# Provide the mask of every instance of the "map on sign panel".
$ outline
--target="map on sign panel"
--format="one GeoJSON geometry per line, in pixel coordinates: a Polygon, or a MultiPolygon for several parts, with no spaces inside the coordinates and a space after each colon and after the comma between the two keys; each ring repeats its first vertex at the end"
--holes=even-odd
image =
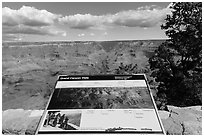
{"type": "Polygon", "coordinates": [[[156,134],[165,134],[164,130],[155,105],[154,100],[148,87],[145,75],[102,75],[97,76],[59,76],[58,80],[57,80],[53,94],[51,96],[37,129],[36,134],[77,133],[86,133],[84,132],[93,133],[107,133],[111,132],[116,133],[120,132],[123,133],[156,134]]]}

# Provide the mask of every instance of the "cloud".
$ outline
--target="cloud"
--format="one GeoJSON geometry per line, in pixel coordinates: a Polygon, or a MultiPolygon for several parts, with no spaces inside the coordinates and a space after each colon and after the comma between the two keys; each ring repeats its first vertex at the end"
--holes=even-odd
{"type": "Polygon", "coordinates": [[[88,14],[79,14],[67,16],[60,18],[59,17],[59,22],[63,24],[67,24],[70,28],[75,29],[82,29],[99,28],[119,26],[134,27],[143,27],[147,28],[148,27],[152,27],[163,22],[166,17],[166,15],[171,13],[169,6],[163,9],[157,6],[154,5],[150,6],[140,7],[136,10],[122,11],[115,14],[99,15],[99,16],[88,14]]]}
{"type": "MultiPolygon", "coordinates": [[[[2,8],[2,37],[5,39],[15,39],[13,35],[19,34],[32,35],[45,35],[54,36],[58,35],[66,37],[67,35],[66,31],[60,29],[60,26],[64,28],[66,26],[72,29],[78,29],[82,30],[91,29],[98,29],[103,30],[108,28],[119,27],[140,27],[145,28],[154,27],[154,26],[162,23],[166,17],[166,15],[171,13],[170,6],[173,4],[169,4],[166,8],[162,8],[154,5],[153,6],[139,7],[138,9],[125,11],[121,11],[114,14],[99,15],[83,14],[79,14],[63,16],[58,14],[52,13],[46,10],[41,10],[34,8],[36,7],[22,6],[20,9],[16,10],[6,7],[2,8]]],[[[78,34],[79,38],[85,36],[83,32],[82,34],[78,34]]],[[[107,36],[107,33],[102,34],[107,36]]],[[[91,37],[95,34],[90,34],[91,37]]]]}
{"type": "Polygon", "coordinates": [[[48,26],[52,24],[54,24],[61,15],[57,15],[52,13],[45,10],[39,10],[33,7],[26,6],[22,6],[20,9],[16,10],[11,9],[7,7],[4,7],[2,10],[2,24],[5,26],[15,26],[21,24],[29,26],[48,26]]]}
{"type": "Polygon", "coordinates": [[[80,30],[93,28],[96,29],[103,29],[103,27],[107,20],[107,16],[101,15],[102,16],[97,16],[89,14],[76,14],[74,15],[66,16],[58,19],[60,23],[60,24],[67,25],[72,29],[82,29],[80,30]]]}
{"type": "MultiPolygon", "coordinates": [[[[63,37],[66,37],[67,35],[67,33],[65,32],[60,32],[63,37]]],[[[59,33],[59,32],[58,31],[58,33],[59,33]]]]}
{"type": "Polygon", "coordinates": [[[15,34],[36,35],[45,35],[54,36],[58,35],[65,36],[67,35],[65,31],[60,30],[55,26],[58,22],[58,18],[62,16],[60,15],[54,14],[45,10],[40,10],[33,7],[26,6],[22,6],[20,9],[16,10],[11,9],[7,7],[4,7],[2,10],[2,37],[6,40],[10,40],[8,39],[15,40],[15,38],[12,38],[12,35],[15,34]]]}
{"type": "Polygon", "coordinates": [[[120,26],[135,27],[152,27],[158,24],[161,24],[164,20],[165,19],[167,14],[170,14],[170,9],[168,8],[161,9],[159,8],[155,8],[148,7],[137,10],[135,10],[123,11],[118,13],[112,16],[112,23],[120,26]]]}
{"type": "Polygon", "coordinates": [[[109,34],[106,32],[103,33],[104,37],[105,36],[109,34]]]}
{"type": "Polygon", "coordinates": [[[94,16],[90,14],[75,14],[77,15],[64,16],[66,17],[59,18],[59,22],[63,23],[61,24],[65,24],[69,25],[70,28],[77,29],[87,29],[91,27],[96,26],[98,21],[99,21],[100,16],[94,16]]]}
{"type": "Polygon", "coordinates": [[[10,27],[12,26],[7,27],[9,26],[3,26],[2,30],[3,34],[21,34],[36,35],[45,35],[54,36],[59,35],[66,36],[66,32],[62,31],[59,31],[54,28],[48,27],[34,27],[22,25],[21,25],[17,27],[15,26],[10,27]]]}
{"type": "Polygon", "coordinates": [[[12,34],[5,34],[7,35],[2,35],[2,39],[4,42],[7,41],[17,41],[22,39],[21,36],[12,34]]]}
{"type": "Polygon", "coordinates": [[[84,35],[86,34],[82,33],[77,35],[80,37],[86,36],[84,35]]]}
{"type": "Polygon", "coordinates": [[[90,36],[94,36],[95,34],[94,33],[90,33],[90,36]]]}

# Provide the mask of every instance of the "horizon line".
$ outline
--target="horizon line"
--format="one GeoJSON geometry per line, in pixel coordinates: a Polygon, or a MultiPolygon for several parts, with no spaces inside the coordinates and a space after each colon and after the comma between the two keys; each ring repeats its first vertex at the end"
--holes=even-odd
{"type": "Polygon", "coordinates": [[[166,40],[169,38],[154,39],[155,38],[151,39],[123,39],[119,40],[121,39],[111,40],[59,40],[45,41],[2,41],[2,43],[25,43],[28,42],[26,43],[41,42],[103,42],[108,41],[106,42],[117,41],[138,41],[153,40],[166,40]]]}

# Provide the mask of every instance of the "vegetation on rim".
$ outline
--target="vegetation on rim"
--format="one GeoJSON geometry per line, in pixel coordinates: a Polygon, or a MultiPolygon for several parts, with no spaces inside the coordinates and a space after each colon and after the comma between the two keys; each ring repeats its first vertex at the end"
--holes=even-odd
{"type": "Polygon", "coordinates": [[[202,64],[202,3],[188,2],[180,2],[176,3],[173,3],[171,7],[172,9],[172,15],[168,15],[165,22],[160,28],[166,31],[166,35],[170,38],[160,45],[153,56],[149,60],[150,66],[151,72],[152,70],[151,76],[154,77],[157,82],[159,82],[157,97],[157,102],[159,107],[162,107],[163,104],[169,104],[178,106],[182,106],[201,105],[202,101],[202,64]]]}

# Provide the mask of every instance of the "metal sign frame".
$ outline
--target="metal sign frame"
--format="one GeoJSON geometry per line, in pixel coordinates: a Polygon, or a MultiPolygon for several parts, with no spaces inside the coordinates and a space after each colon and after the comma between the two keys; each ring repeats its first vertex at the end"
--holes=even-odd
{"type": "MultiPolygon", "coordinates": [[[[153,97],[150,87],[147,81],[146,75],[144,74],[136,74],[132,75],[60,75],[55,83],[54,89],[49,98],[48,102],[44,111],[41,117],[36,130],[35,134],[39,134],[40,128],[43,123],[46,116],[47,110],[54,93],[56,87],[58,82],[60,81],[60,78],[65,77],[94,77],[100,79],[105,76],[106,78],[109,77],[128,77],[126,78],[133,76],[143,77],[143,80],[144,78],[148,90],[151,98],[151,100],[153,103],[153,105],[156,115],[157,118],[162,131],[162,133],[154,132],[145,132],[147,131],[141,132],[134,132],[136,131],[128,132],[124,131],[120,132],[113,132],[97,131],[87,131],[69,132],[64,132],[52,131],[50,134],[61,134],[78,133],[127,133],[144,134],[166,134],[161,120],[158,113],[158,108],[157,110],[156,104],[153,97]]],[[[40,132],[40,134],[49,134],[48,132],[40,132]]]]}

